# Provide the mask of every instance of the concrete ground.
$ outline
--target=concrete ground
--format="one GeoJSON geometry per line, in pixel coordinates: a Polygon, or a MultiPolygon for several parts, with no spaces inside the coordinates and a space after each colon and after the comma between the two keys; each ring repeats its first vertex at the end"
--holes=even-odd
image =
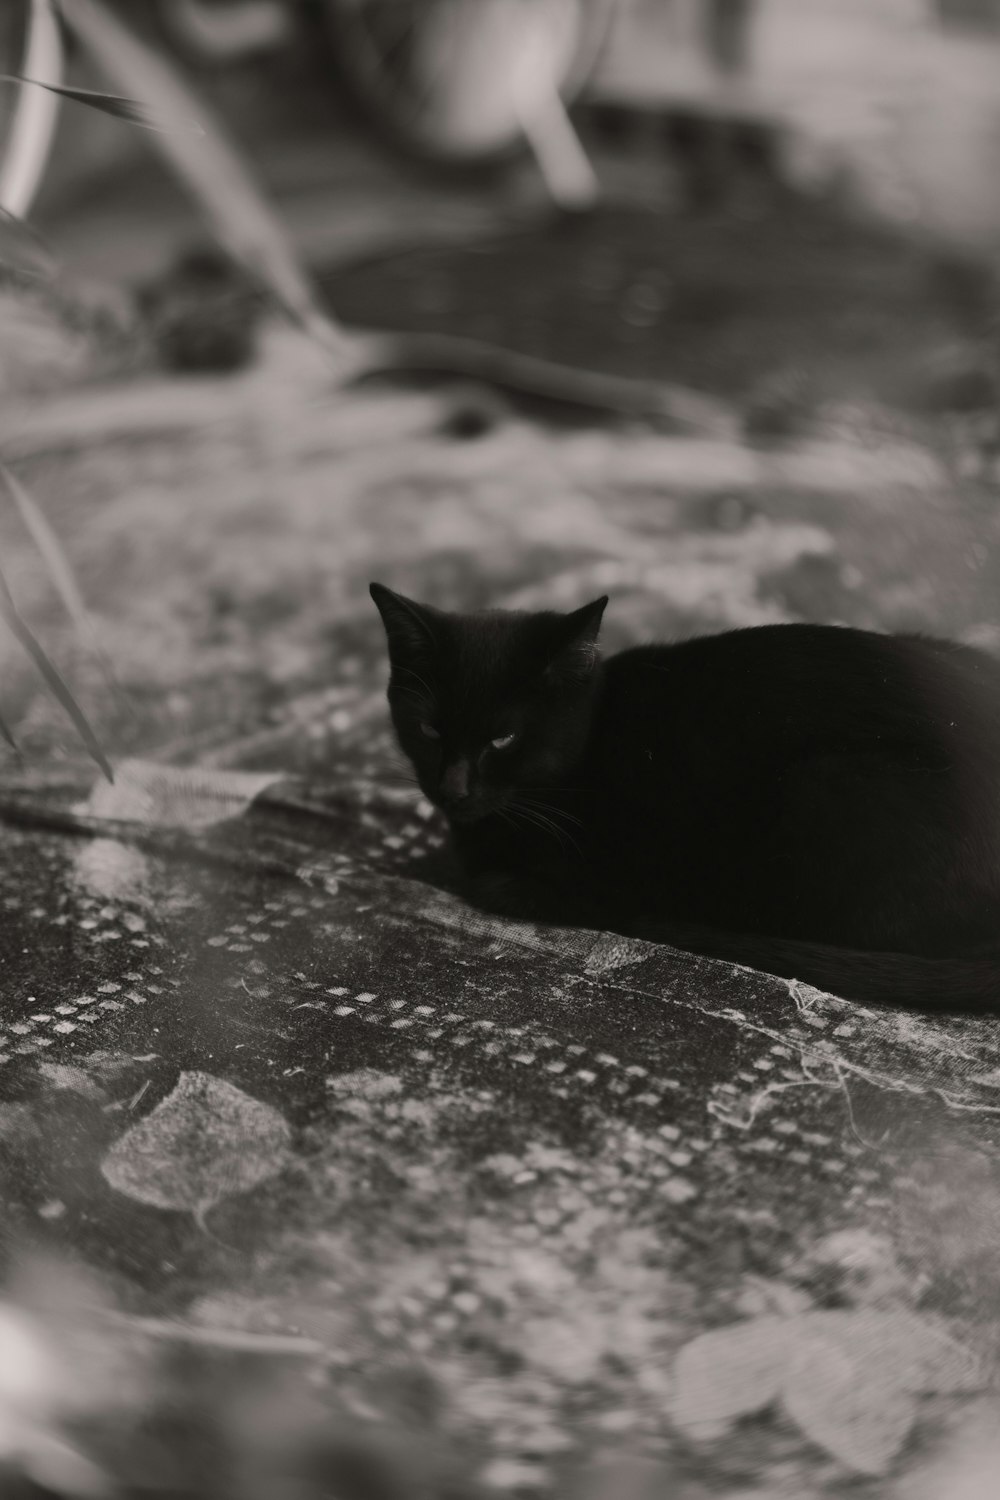
{"type": "MultiPolygon", "coordinates": [[[[592,224],[496,238],[497,200],[418,186],[355,146],[322,142],[284,185],[334,308],[351,322],[465,331],[575,363],[683,382],[726,403],[729,437],[597,421],[507,398],[471,438],[450,418],[480,394],[444,385],[340,389],[300,336],[268,324],[256,365],[234,377],[166,377],[141,364],[69,383],[47,376],[0,413],[3,450],[63,540],[115,671],[115,690],[61,615],[38,557],[7,514],[3,556],[21,608],[65,671],[121,765],[115,790],[105,789],[15,648],[2,654],[3,711],[25,753],[2,762],[0,1117],[5,1227],[14,1248],[70,1257],[87,1279],[86,1359],[143,1376],[78,1382],[70,1412],[46,1408],[45,1420],[99,1468],[126,1473],[121,1444],[172,1377],[163,1348],[187,1350],[187,1387],[222,1405],[235,1349],[388,1467],[381,1491],[341,1478],[338,1493],[579,1495],[985,1497],[994,1481],[1000,1170],[995,1022],[882,1011],[663,948],[481,920],[423,876],[442,836],[432,813],[400,782],[385,715],[383,641],[366,590],[372,576],[440,605],[570,605],[609,591],[607,644],[801,618],[941,632],[996,645],[998,574],[992,379],[962,281],[944,284],[923,252],[758,181],[739,183],[725,204],[694,215],[622,161],[613,202],[592,224]],[[352,267],[336,252],[434,232],[447,202],[451,238],[352,267]]],[[[57,228],[60,248],[88,272],[143,274],[186,227],[171,196],[154,189],[85,206],[57,228]]],[[[9,1295],[62,1351],[61,1327],[23,1267],[9,1295]]],[[[265,1466],[263,1427],[226,1427],[265,1466]]]]}

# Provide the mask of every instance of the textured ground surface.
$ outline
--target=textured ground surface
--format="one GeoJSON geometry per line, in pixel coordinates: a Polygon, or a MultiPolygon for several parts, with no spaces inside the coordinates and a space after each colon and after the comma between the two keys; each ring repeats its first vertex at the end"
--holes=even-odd
{"type": "MultiPolygon", "coordinates": [[[[332,277],[330,295],[355,320],[457,328],[617,369],[677,377],[731,398],[745,428],[727,441],[569,423],[514,407],[471,440],[448,435],[446,415],[463,396],[367,389],[333,397],[311,352],[274,330],[257,368],[230,381],[139,380],[9,404],[0,418],[3,446],[66,543],[129,704],[114,697],[59,615],[41,567],[7,515],[3,555],[22,607],[70,677],[115,752],[191,769],[180,790],[126,777],[115,802],[96,792],[89,811],[147,818],[154,792],[168,822],[206,825],[106,839],[3,826],[0,1122],[5,1226],[80,1256],[128,1313],[193,1324],[209,1360],[239,1333],[265,1357],[283,1336],[360,1429],[408,1431],[489,1485],[529,1495],[594,1484],[605,1467],[636,1495],[951,1497],[962,1465],[991,1471],[1000,1207],[996,1023],[871,1012],[803,988],[638,944],[480,922],[425,877],[440,837],[434,818],[400,782],[384,716],[381,630],[366,593],[371,576],[443,605],[572,604],[609,591],[607,644],[803,617],[997,639],[996,486],[980,356],[953,301],[932,297],[921,255],[759,198],[751,213],[690,224],[622,213],[570,239],[408,257],[332,277]],[[242,771],[280,783],[250,809],[242,771]],[[422,1370],[417,1416],[401,1396],[422,1370]]],[[[4,761],[5,797],[44,778],[55,811],[81,804],[94,779],[13,646],[3,645],[3,707],[35,770],[4,761]]]]}

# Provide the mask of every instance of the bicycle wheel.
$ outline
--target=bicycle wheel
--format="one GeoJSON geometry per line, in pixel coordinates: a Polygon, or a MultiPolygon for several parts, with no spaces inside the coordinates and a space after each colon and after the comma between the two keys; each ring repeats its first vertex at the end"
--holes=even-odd
{"type": "Polygon", "coordinates": [[[342,80],[370,121],[408,154],[443,164],[476,164],[502,158],[524,147],[521,122],[525,103],[530,107],[532,91],[556,88],[565,101],[574,97],[592,70],[606,36],[617,0],[322,0],[342,80]]]}

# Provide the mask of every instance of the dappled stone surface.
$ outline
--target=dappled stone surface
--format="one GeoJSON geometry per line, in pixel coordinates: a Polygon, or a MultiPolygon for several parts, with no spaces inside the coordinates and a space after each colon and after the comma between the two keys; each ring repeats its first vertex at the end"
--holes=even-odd
{"type": "Polygon", "coordinates": [[[485,923],[448,896],[393,872],[381,828],[424,826],[380,813],[332,850],[300,845],[262,812],[191,846],[191,859],[108,843],[103,867],[94,842],[8,832],[9,870],[31,870],[30,886],[5,880],[4,1156],[8,1220],[74,1249],[130,1287],[129,1298],[213,1329],[300,1333],[316,1341],[339,1375],[362,1380],[402,1356],[427,1367],[444,1394],[447,1430],[474,1443],[481,1457],[530,1459],[535,1483],[556,1475],[580,1444],[686,1454],[695,1471],[769,1465],[779,1449],[804,1485],[815,1467],[811,1448],[763,1422],[744,1437],[718,1423],[692,1458],[687,1431],[671,1424],[672,1360],[695,1332],[777,1306],[779,1315],[829,1306],[926,1311],[933,1324],[988,1363],[992,1354],[996,1175],[990,1152],[996,1105],[994,1025],[874,1013],[801,989],[635,943],[485,923]],[[246,1098],[243,1166],[226,1174],[240,1112],[227,1100],[217,1121],[202,1087],[190,1132],[174,1131],[177,1160],[143,1165],[134,1121],[179,1104],[177,1078],[209,1077],[246,1098]],[[299,848],[300,879],[256,873],[255,858],[299,848]],[[294,1158],[275,1157],[274,1110],[294,1127],[294,1158]],[[126,881],[115,892],[107,881],[117,862],[126,881]]]}
{"type": "Polygon", "coordinates": [[[419,1369],[430,1396],[419,1421],[472,1481],[515,1492],[550,1494],[627,1463],[676,1495],[925,1495],[924,1475],[951,1475],[964,1448],[978,1463],[993,1420],[1000,1188],[996,1022],[868,1010],[812,990],[637,942],[484,920],[453,896],[437,818],[405,782],[387,730],[381,630],[366,594],[371,576],[443,605],[570,605],[609,591],[608,644],[807,616],[995,640],[997,577],[993,480],[978,430],[869,402],[811,414],[808,431],[771,446],[544,424],[508,413],[472,441],[447,435],[452,395],[365,390],[331,397],[324,372],[295,337],[271,330],[261,366],[232,382],[144,386],[70,398],[4,421],[23,477],[66,543],[120,681],[112,690],[60,620],[40,565],[13,531],[5,555],[20,599],[115,752],[192,770],[155,827],[141,798],[118,811],[147,821],[104,830],[86,819],[116,810],[13,649],[2,655],[3,711],[30,755],[4,761],[0,1037],[0,1152],[5,1224],[14,1240],[55,1246],[106,1278],[110,1300],[131,1319],[182,1320],[211,1360],[239,1335],[268,1358],[287,1340],[376,1441],[407,1428],[389,1379],[419,1369]],[[700,1334],[741,1324],[749,1334],[721,1343],[713,1420],[692,1424],[686,1378],[700,1334]],[[782,1349],[782,1401],[755,1402],[733,1361],[745,1345],[758,1363],[782,1349]],[[955,1354],[926,1375],[926,1342],[955,1354]],[[267,786],[226,775],[261,771],[267,786]]]}

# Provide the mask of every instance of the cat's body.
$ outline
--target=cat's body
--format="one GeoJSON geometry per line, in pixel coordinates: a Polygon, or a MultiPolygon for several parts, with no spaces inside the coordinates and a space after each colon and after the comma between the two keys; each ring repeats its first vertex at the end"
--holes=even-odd
{"type": "Polygon", "coordinates": [[[573,615],[445,615],[374,587],[373,594],[387,624],[393,668],[390,700],[398,734],[427,795],[446,811],[474,901],[510,915],[603,928],[650,938],[814,983],[854,998],[967,1008],[1000,1005],[1000,665],[980,652],[946,642],[818,626],[771,626],[622,652],[600,663],[595,646],[604,600],[573,615]]]}

